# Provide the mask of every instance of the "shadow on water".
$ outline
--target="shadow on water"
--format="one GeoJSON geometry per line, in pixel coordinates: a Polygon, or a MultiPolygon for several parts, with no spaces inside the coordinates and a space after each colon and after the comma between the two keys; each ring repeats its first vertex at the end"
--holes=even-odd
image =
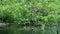
{"type": "Polygon", "coordinates": [[[33,27],[35,26],[30,27],[26,26],[28,27],[24,26],[25,27],[19,27],[13,26],[15,27],[4,28],[6,29],[0,29],[0,34],[57,34],[57,26],[45,26],[45,30],[43,31],[41,28],[41,26],[33,27]]]}
{"type": "Polygon", "coordinates": [[[0,29],[0,34],[13,34],[13,31],[12,30],[4,29],[0,29]]]}
{"type": "Polygon", "coordinates": [[[18,28],[14,27],[10,27],[5,29],[0,29],[0,34],[29,34],[27,33],[32,34],[41,34],[40,30],[41,32],[41,28],[39,27],[27,27],[25,26],[23,27],[18,28]]]}

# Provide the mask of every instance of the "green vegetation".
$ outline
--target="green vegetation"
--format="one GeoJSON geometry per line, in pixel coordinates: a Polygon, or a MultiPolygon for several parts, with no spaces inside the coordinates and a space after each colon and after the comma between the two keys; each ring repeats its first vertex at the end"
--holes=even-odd
{"type": "MultiPolygon", "coordinates": [[[[60,22],[60,0],[0,0],[0,22],[3,23],[13,23],[18,26],[22,25],[26,26],[25,25],[29,26],[42,25],[42,29],[44,30],[45,24],[49,24],[52,25],[60,22]]],[[[12,29],[13,29],[13,28],[12,27],[12,29]]]]}
{"type": "Polygon", "coordinates": [[[60,16],[60,11],[59,13],[60,9],[60,2],[59,4],[60,1],[58,0],[0,0],[0,21],[4,23],[13,23],[22,24],[29,23],[33,22],[38,25],[39,24],[46,24],[47,23],[52,24],[57,23],[58,20],[59,22],[60,16]]]}

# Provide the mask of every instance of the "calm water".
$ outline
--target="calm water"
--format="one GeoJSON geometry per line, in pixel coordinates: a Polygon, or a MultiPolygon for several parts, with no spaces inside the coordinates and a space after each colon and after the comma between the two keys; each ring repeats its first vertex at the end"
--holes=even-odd
{"type": "Polygon", "coordinates": [[[1,29],[0,30],[0,34],[57,34],[57,27],[45,27],[45,30],[42,30],[40,26],[36,27],[12,27],[1,29]]]}

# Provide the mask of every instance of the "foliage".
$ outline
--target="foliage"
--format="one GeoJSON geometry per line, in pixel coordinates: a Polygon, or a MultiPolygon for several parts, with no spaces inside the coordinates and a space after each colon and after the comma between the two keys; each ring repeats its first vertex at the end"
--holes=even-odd
{"type": "Polygon", "coordinates": [[[60,11],[59,13],[60,9],[60,2],[59,4],[60,1],[58,0],[0,0],[0,19],[1,23],[3,20],[3,24],[4,22],[7,23],[14,23],[21,24],[32,23],[33,21],[33,23],[38,25],[39,24],[48,24],[46,23],[51,24],[58,23],[56,22],[60,20],[60,11]]]}

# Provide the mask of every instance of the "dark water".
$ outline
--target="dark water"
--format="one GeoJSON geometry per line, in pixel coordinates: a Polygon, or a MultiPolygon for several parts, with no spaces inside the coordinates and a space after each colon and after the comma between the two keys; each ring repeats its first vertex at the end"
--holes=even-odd
{"type": "Polygon", "coordinates": [[[46,30],[42,30],[40,26],[36,27],[11,27],[3,29],[0,29],[0,34],[57,34],[57,27],[53,26],[55,27],[51,27],[49,26],[50,27],[46,26],[45,29],[46,30]]]}

